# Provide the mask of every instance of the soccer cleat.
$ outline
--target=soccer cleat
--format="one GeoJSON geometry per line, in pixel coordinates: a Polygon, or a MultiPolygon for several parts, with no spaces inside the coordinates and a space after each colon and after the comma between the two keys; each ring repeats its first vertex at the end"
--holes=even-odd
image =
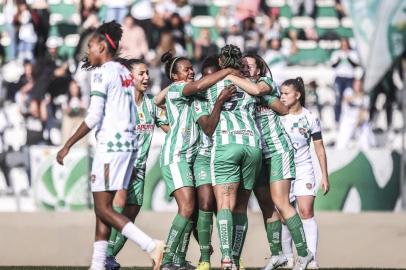
{"type": "Polygon", "coordinates": [[[319,266],[316,260],[313,259],[312,262],[311,260],[307,267],[307,269],[319,269],[319,266]]]}
{"type": "Polygon", "coordinates": [[[179,270],[193,270],[197,268],[190,263],[192,262],[186,261],[184,262],[180,265],[177,265],[179,270]]]}
{"type": "Polygon", "coordinates": [[[162,270],[178,270],[178,266],[177,266],[173,263],[166,263],[162,265],[161,265],[159,269],[162,270]]]}
{"type": "Polygon", "coordinates": [[[307,268],[307,266],[309,263],[313,258],[313,256],[309,249],[308,251],[307,249],[308,254],[305,257],[297,256],[293,269],[294,270],[303,270],[307,268]]]}
{"type": "Polygon", "coordinates": [[[165,244],[163,241],[157,240],[152,240],[154,241],[156,246],[155,247],[149,254],[150,257],[152,261],[152,269],[155,270],[159,270],[162,262],[164,250],[165,248],[165,244]]]}
{"type": "Polygon", "coordinates": [[[288,262],[288,260],[285,255],[281,254],[279,255],[272,255],[269,259],[268,264],[262,269],[265,270],[269,270],[276,269],[280,267],[285,266],[288,262]]]}
{"type": "Polygon", "coordinates": [[[211,268],[211,266],[209,262],[199,262],[198,267],[197,265],[197,270],[210,270],[211,268]]]}
{"type": "Polygon", "coordinates": [[[114,256],[107,256],[106,258],[105,265],[105,269],[108,270],[116,270],[120,269],[120,265],[116,260],[114,256]]]}
{"type": "Polygon", "coordinates": [[[293,255],[291,256],[287,256],[287,264],[282,268],[291,269],[292,269],[294,265],[294,260],[293,255]]]}

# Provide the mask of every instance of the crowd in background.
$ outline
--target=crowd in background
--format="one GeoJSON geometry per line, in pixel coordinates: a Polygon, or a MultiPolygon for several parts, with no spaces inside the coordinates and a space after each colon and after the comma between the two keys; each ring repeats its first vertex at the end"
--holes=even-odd
{"type": "MultiPolygon", "coordinates": [[[[178,56],[187,56],[195,62],[197,72],[202,59],[218,52],[220,47],[226,44],[238,45],[244,53],[253,53],[261,55],[269,65],[276,81],[280,84],[285,78],[284,69],[291,65],[290,56],[295,55],[300,49],[298,45],[301,41],[318,41],[323,40],[339,42],[339,46],[324,65],[334,70],[335,78],[330,84],[335,93],[334,116],[334,130],[338,136],[330,143],[338,148],[348,148],[351,138],[356,135],[364,148],[379,146],[373,135],[373,123],[376,118],[379,93],[383,93],[386,99],[382,107],[386,110],[387,130],[391,129],[393,108],[397,106],[391,72],[372,94],[371,98],[363,92],[361,64],[357,52],[351,46],[347,38],[343,38],[334,31],[327,31],[320,35],[314,27],[300,29],[284,28],[279,7],[268,5],[273,1],[257,0],[231,0],[220,6],[212,27],[200,27],[197,33],[191,22],[198,14],[198,10],[218,1],[198,0],[140,0],[136,1],[124,0],[105,1],[93,0],[74,0],[78,16],[77,20],[79,40],[71,58],[60,53],[61,43],[57,38],[50,36],[51,14],[47,0],[1,0],[2,4],[3,26],[1,37],[0,53],[1,70],[0,77],[0,169],[7,178],[8,170],[6,152],[19,151],[30,145],[59,145],[71,134],[84,117],[88,102],[89,86],[87,78],[88,74],[80,69],[80,60],[86,55],[87,43],[93,31],[104,21],[115,20],[123,24],[124,35],[120,45],[120,54],[124,57],[143,58],[149,64],[153,81],[152,94],[156,93],[169,83],[163,72],[160,61],[161,55],[170,50],[178,56]],[[12,121],[6,111],[7,106],[16,106],[23,119],[22,125],[26,132],[26,141],[19,146],[7,145],[3,136],[12,121]],[[5,72],[7,65],[11,66],[14,74],[21,70],[19,78],[8,80],[5,72]]],[[[288,0],[293,16],[315,18],[317,7],[315,0],[288,0]]],[[[319,113],[323,123],[322,105],[319,100],[320,90],[317,80],[307,81],[307,105],[319,113]]],[[[341,20],[347,16],[339,0],[334,1],[337,18],[341,20]]]]}

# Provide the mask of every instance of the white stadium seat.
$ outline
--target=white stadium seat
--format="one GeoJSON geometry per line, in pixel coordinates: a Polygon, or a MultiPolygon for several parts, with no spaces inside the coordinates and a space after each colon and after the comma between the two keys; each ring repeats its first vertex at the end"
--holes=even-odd
{"type": "Polygon", "coordinates": [[[77,46],[79,42],[80,36],[79,34],[70,34],[66,36],[64,40],[65,45],[69,47],[75,47],[77,46]]]}
{"type": "Polygon", "coordinates": [[[300,16],[292,18],[291,23],[291,24],[294,28],[305,29],[309,28],[313,28],[315,23],[314,24],[314,20],[310,17],[303,16],[300,16]]]}
{"type": "Polygon", "coordinates": [[[286,5],[286,1],[284,0],[267,0],[266,3],[269,7],[282,7],[286,5]]]}
{"type": "Polygon", "coordinates": [[[317,0],[316,3],[317,6],[322,7],[334,7],[335,5],[335,1],[333,0],[317,0]]]}
{"type": "Polygon", "coordinates": [[[308,49],[306,50],[312,49],[316,49],[317,47],[317,42],[312,40],[298,40],[296,43],[298,48],[301,49],[308,49]]]}
{"type": "Polygon", "coordinates": [[[318,44],[321,49],[330,50],[334,50],[339,49],[340,45],[340,41],[336,40],[320,40],[318,44]]]}
{"type": "Polygon", "coordinates": [[[341,25],[346,28],[352,28],[353,25],[352,20],[350,17],[345,17],[341,19],[341,25]]]}
{"type": "Polygon", "coordinates": [[[63,15],[58,13],[52,13],[50,16],[50,25],[55,25],[62,21],[63,21],[63,15]]]}
{"type": "Polygon", "coordinates": [[[290,25],[290,19],[286,17],[279,17],[279,21],[283,29],[284,28],[288,28],[290,25]]]}
{"type": "Polygon", "coordinates": [[[210,28],[215,26],[215,20],[213,17],[209,16],[196,16],[191,19],[191,22],[192,26],[200,28],[210,28]]]}
{"type": "Polygon", "coordinates": [[[339,21],[337,18],[333,17],[319,17],[316,19],[316,23],[317,27],[324,29],[334,29],[339,27],[340,25],[339,21]]]}

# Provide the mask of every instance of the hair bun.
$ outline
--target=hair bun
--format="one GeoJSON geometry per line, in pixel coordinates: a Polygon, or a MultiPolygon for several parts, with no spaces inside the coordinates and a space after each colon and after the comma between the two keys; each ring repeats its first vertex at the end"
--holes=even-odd
{"type": "Polygon", "coordinates": [[[303,77],[297,77],[296,79],[300,85],[304,86],[304,82],[302,78],[303,77]]]}
{"type": "Polygon", "coordinates": [[[169,51],[165,52],[161,57],[161,61],[162,63],[166,63],[172,60],[170,59],[173,59],[173,56],[171,52],[169,51]]]}

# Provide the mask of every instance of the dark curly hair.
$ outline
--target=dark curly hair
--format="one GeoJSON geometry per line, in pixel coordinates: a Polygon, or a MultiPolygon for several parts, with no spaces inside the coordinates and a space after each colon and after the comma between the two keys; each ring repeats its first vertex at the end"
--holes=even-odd
{"type": "Polygon", "coordinates": [[[165,63],[165,74],[166,74],[168,79],[172,81],[172,74],[174,74],[178,72],[178,63],[182,60],[186,60],[190,61],[188,58],[184,57],[173,57],[172,53],[169,51],[168,51],[161,56],[161,62],[164,63],[165,63]]]}
{"type": "Polygon", "coordinates": [[[219,70],[220,69],[219,60],[218,62],[219,56],[220,55],[214,54],[216,55],[212,55],[205,58],[202,64],[201,69],[202,74],[203,72],[206,68],[213,67],[219,70]]]}
{"type": "MultiPolygon", "coordinates": [[[[122,37],[123,31],[120,24],[113,20],[113,21],[108,22],[103,24],[94,31],[93,36],[94,36],[98,37],[100,41],[105,41],[107,45],[108,51],[112,56],[116,55],[119,47],[119,43],[122,37]]],[[[90,69],[94,68],[89,62],[87,56],[82,59],[83,64],[84,63],[81,67],[85,69],[90,69]]]]}
{"type": "Polygon", "coordinates": [[[305,104],[305,88],[303,80],[301,77],[298,77],[294,79],[289,79],[283,82],[281,86],[293,86],[294,90],[300,93],[301,95],[299,101],[302,107],[303,106],[304,108],[305,104]]]}
{"type": "Polygon", "coordinates": [[[230,44],[225,46],[221,49],[221,51],[219,57],[221,61],[220,65],[222,69],[223,68],[225,68],[232,67],[230,68],[240,69],[242,65],[242,53],[239,47],[238,47],[234,45],[230,44]]]}

